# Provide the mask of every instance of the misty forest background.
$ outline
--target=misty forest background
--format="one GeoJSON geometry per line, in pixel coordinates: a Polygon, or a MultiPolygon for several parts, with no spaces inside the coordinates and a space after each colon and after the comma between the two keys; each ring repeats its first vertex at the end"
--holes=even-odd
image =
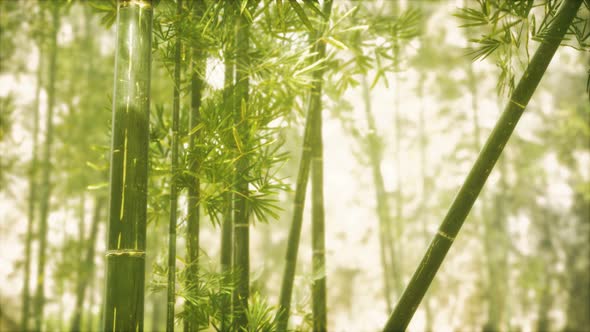
{"type": "MultiPolygon", "coordinates": [[[[590,331],[590,1],[0,1],[0,330],[72,331],[125,330],[111,301],[124,301],[108,284],[133,285],[143,330],[381,331],[505,106],[519,106],[512,94],[540,44],[552,40],[547,31],[557,21],[558,8],[576,3],[580,6],[524,114],[492,171],[493,162],[485,170],[491,174],[409,325],[409,331],[590,331]],[[141,159],[114,159],[123,171],[123,189],[109,188],[113,120],[148,140],[147,189],[129,193],[115,212],[113,206],[117,190],[125,190],[125,177],[141,177],[141,159]],[[114,219],[136,218],[130,229],[141,243],[121,255],[106,240],[114,219]],[[118,107],[135,91],[149,105],[149,119],[126,117],[118,107]],[[125,257],[146,263],[119,274],[125,257]],[[121,81],[125,64],[136,81],[121,81]],[[151,36],[143,21],[153,11],[151,36]],[[117,20],[117,5],[126,13],[117,20]]],[[[144,146],[130,138],[129,154],[144,146]]]]}

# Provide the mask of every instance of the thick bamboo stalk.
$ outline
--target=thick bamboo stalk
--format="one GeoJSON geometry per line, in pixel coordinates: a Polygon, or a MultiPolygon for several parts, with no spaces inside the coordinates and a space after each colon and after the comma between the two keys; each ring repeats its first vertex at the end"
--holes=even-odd
{"type": "MultiPolygon", "coordinates": [[[[200,196],[200,186],[199,169],[200,165],[199,154],[196,150],[200,140],[200,130],[189,136],[189,171],[196,176],[188,183],[187,216],[187,248],[188,262],[186,283],[188,293],[195,297],[198,284],[199,245],[200,241],[199,234],[200,212],[199,204],[200,196]]],[[[205,72],[206,60],[205,50],[193,45],[192,54],[193,60],[191,64],[192,69],[191,80],[191,111],[189,115],[189,128],[195,128],[200,122],[200,111],[202,91],[204,83],[198,72],[205,72]]],[[[198,330],[194,305],[185,301],[185,313],[184,332],[193,332],[198,330]]],[[[203,14],[205,4],[203,0],[199,0],[194,5],[194,12],[196,19],[200,19],[203,14]]]]}
{"type": "Polygon", "coordinates": [[[49,48],[49,66],[48,89],[47,91],[48,99],[46,121],[46,130],[45,141],[43,149],[42,173],[39,230],[38,234],[39,238],[38,270],[36,290],[34,302],[35,306],[35,322],[34,327],[36,331],[42,330],[44,304],[45,304],[44,292],[47,238],[47,226],[50,207],[51,183],[50,184],[51,162],[51,155],[53,136],[53,116],[55,100],[55,85],[57,66],[57,35],[60,23],[59,16],[59,4],[55,3],[51,5],[52,15],[52,21],[51,36],[49,48]]]}
{"type": "Polygon", "coordinates": [[[106,285],[102,329],[106,331],[143,331],[144,300],[146,232],[149,120],[152,23],[153,9],[151,0],[119,0],[117,7],[116,29],[117,33],[113,101],[112,139],[110,176],[109,221],[107,235],[106,271],[106,285]]]}
{"type": "Polygon", "coordinates": [[[458,193],[431,244],[396,307],[387,322],[384,331],[401,331],[405,330],[434,277],[484,185],[491,171],[502,152],[514,129],[525,109],[582,2],[582,0],[565,0],[561,6],[552,23],[548,29],[547,34],[532,58],[516,88],[512,94],[506,107],[458,193]]]}
{"type": "MultiPolygon", "coordinates": [[[[179,140],[179,120],[180,98],[180,86],[181,44],[180,37],[181,31],[177,31],[175,46],[175,60],[174,79],[172,131],[171,152],[170,209],[169,227],[168,260],[167,310],[167,332],[174,332],[175,305],[176,299],[175,295],[176,275],[176,237],[178,201],[178,179],[179,171],[178,162],[179,140]]],[[[182,11],[182,0],[177,0],[177,10],[176,14],[180,15],[182,11]]]]}

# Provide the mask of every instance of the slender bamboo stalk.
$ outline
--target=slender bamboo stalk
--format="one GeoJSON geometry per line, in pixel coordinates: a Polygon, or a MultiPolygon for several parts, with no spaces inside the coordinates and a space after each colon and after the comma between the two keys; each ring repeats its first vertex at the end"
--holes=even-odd
{"type": "MultiPolygon", "coordinates": [[[[187,291],[195,297],[198,284],[199,243],[200,241],[199,234],[200,212],[199,204],[200,196],[200,186],[199,169],[200,165],[199,154],[197,151],[197,145],[200,141],[200,130],[189,137],[189,171],[196,176],[188,185],[187,216],[187,251],[188,257],[187,280],[187,291]]],[[[192,68],[191,83],[191,110],[189,118],[189,128],[195,128],[200,122],[200,111],[202,91],[204,83],[199,72],[205,72],[206,60],[206,56],[204,50],[197,46],[193,46],[192,53],[193,60],[191,64],[192,68]]],[[[184,329],[185,332],[192,332],[198,330],[198,325],[196,321],[195,306],[185,302],[185,312],[186,310],[184,329]]],[[[199,0],[194,5],[194,13],[196,18],[200,19],[203,15],[205,4],[203,0],[199,0]]]]}
{"type": "MultiPolygon", "coordinates": [[[[390,262],[391,274],[393,277],[393,285],[396,296],[400,296],[403,290],[402,281],[402,259],[403,255],[401,242],[403,230],[403,204],[402,173],[401,169],[402,165],[401,147],[402,133],[403,129],[400,106],[400,81],[399,77],[400,67],[400,46],[396,29],[393,44],[393,64],[394,70],[392,79],[394,88],[393,95],[394,130],[395,134],[394,149],[395,171],[396,180],[395,203],[395,219],[392,227],[387,226],[393,231],[386,232],[386,236],[390,242],[390,262]]],[[[399,16],[400,6],[400,2],[391,2],[394,16],[399,16]]]]}
{"type": "MultiPolygon", "coordinates": [[[[428,244],[429,236],[427,228],[428,224],[429,210],[427,203],[427,195],[429,189],[426,172],[426,168],[428,164],[427,155],[427,148],[428,148],[426,124],[425,117],[424,94],[424,84],[426,79],[425,74],[421,73],[419,77],[418,96],[420,102],[419,121],[419,136],[421,189],[420,214],[423,219],[422,228],[422,232],[426,245],[428,244]]],[[[426,299],[425,308],[425,331],[428,332],[432,331],[432,310],[428,299],[426,299]]]]}
{"type": "Polygon", "coordinates": [[[106,272],[106,282],[102,329],[106,331],[143,331],[145,269],[147,194],[150,87],[152,23],[153,9],[151,0],[122,0],[118,2],[116,28],[117,32],[113,102],[112,140],[110,176],[109,221],[107,235],[106,272]]]}
{"type": "MultiPolygon", "coordinates": [[[[168,277],[167,300],[167,332],[174,332],[175,305],[176,253],[176,236],[177,220],[178,198],[178,178],[179,172],[178,167],[179,133],[180,84],[181,46],[180,35],[182,31],[177,31],[175,47],[175,62],[174,79],[172,131],[171,154],[171,172],[170,195],[170,206],[168,256],[168,277]]],[[[177,10],[176,14],[180,15],[182,11],[182,0],[177,0],[177,10]]],[[[180,24],[177,29],[180,30],[180,24]]]]}
{"type": "Polygon", "coordinates": [[[386,194],[383,176],[381,170],[381,162],[378,149],[377,148],[378,144],[375,121],[373,116],[369,86],[365,75],[363,75],[361,80],[365,109],[365,113],[368,126],[368,147],[375,189],[377,208],[377,212],[379,220],[378,227],[380,246],[380,258],[383,271],[384,294],[387,310],[390,313],[392,309],[391,297],[392,287],[390,284],[393,267],[390,267],[390,259],[388,255],[392,251],[387,249],[388,243],[385,236],[387,233],[391,234],[389,224],[391,223],[390,208],[386,194]]]}
{"type": "MultiPolygon", "coordinates": [[[[321,116],[322,77],[325,70],[321,68],[315,72],[310,95],[304,131],[303,144],[295,191],[293,216],[288,238],[284,270],[279,301],[279,308],[276,317],[278,331],[287,331],[293,287],[304,211],[306,193],[312,158],[315,154],[317,160],[318,151],[313,152],[313,144],[317,142],[313,135],[318,133],[318,128],[314,125],[321,116]]],[[[318,40],[316,46],[318,54],[314,57],[314,61],[322,60],[325,55],[325,41],[318,40]],[[323,52],[321,58],[319,52],[323,52]]],[[[319,302],[311,308],[318,314],[321,322],[326,312],[323,308],[325,303],[319,302]]],[[[325,1],[323,10],[329,18],[333,1],[325,1]]],[[[315,36],[322,36],[328,21],[324,21],[320,29],[315,32],[315,36]]],[[[316,210],[318,214],[322,213],[319,196],[316,196],[316,210]]],[[[321,282],[316,285],[316,291],[321,291],[323,286],[321,282]]],[[[323,243],[317,243],[319,248],[323,243]]],[[[323,235],[319,232],[318,238],[323,235]]],[[[317,167],[322,167],[318,162],[317,167]]],[[[321,127],[319,133],[321,134],[321,127]]]]}
{"type": "MultiPolygon", "coordinates": [[[[223,276],[222,284],[222,288],[227,288],[231,283],[230,277],[233,263],[233,193],[229,191],[224,194],[224,200],[227,206],[224,212],[221,230],[221,248],[220,263],[223,276]]],[[[235,72],[235,68],[233,52],[235,34],[227,33],[224,49],[224,65],[225,69],[224,76],[224,89],[223,93],[224,103],[224,109],[226,114],[232,114],[234,107],[234,100],[233,96],[235,72]]],[[[229,330],[233,320],[232,315],[233,311],[232,300],[229,294],[222,293],[220,313],[220,323],[221,331],[225,331],[229,330]]],[[[224,6],[224,21],[226,27],[233,27],[233,8],[231,2],[227,1],[224,6]]],[[[233,28],[229,32],[234,32],[233,28]]],[[[228,145],[233,144],[229,141],[228,145]]]]}
{"type": "Polygon", "coordinates": [[[50,184],[51,162],[51,155],[53,136],[53,116],[55,100],[55,85],[57,66],[57,33],[59,29],[60,22],[59,17],[59,8],[60,4],[56,3],[51,5],[52,17],[52,23],[49,50],[49,66],[48,89],[47,91],[48,99],[46,121],[45,143],[43,148],[41,193],[40,212],[39,240],[38,271],[35,298],[35,322],[34,327],[36,331],[42,330],[43,316],[43,312],[45,300],[44,296],[45,274],[47,238],[47,226],[50,207],[51,183],[50,184]]]}
{"type": "Polygon", "coordinates": [[[42,83],[43,62],[43,58],[41,50],[41,43],[39,43],[39,60],[37,72],[37,80],[33,112],[32,155],[31,163],[29,173],[29,190],[28,215],[25,244],[25,260],[23,284],[22,303],[21,327],[24,331],[28,331],[28,327],[30,312],[30,284],[31,252],[31,246],[33,238],[33,225],[35,222],[35,212],[37,196],[36,192],[38,168],[38,152],[39,120],[40,116],[39,111],[39,102],[42,83]]]}
{"type": "Polygon", "coordinates": [[[101,214],[106,199],[100,196],[95,199],[95,205],[90,232],[88,236],[86,250],[84,257],[80,263],[82,267],[79,280],[76,289],[76,303],[70,329],[72,331],[81,331],[81,323],[82,319],[83,303],[87,286],[87,282],[93,274],[94,268],[94,260],[96,241],[99,225],[102,217],[101,214]]]}
{"type": "Polygon", "coordinates": [[[310,99],[304,132],[303,146],[297,178],[294,201],[294,208],[292,221],[289,233],[285,260],[285,264],[279,301],[279,308],[276,318],[278,327],[276,331],[285,331],[287,330],[295,271],[303,217],[307,184],[309,178],[311,155],[312,124],[315,119],[314,108],[311,97],[310,99]]]}
{"type": "MultiPolygon", "coordinates": [[[[313,141],[311,155],[312,215],[312,273],[314,276],[312,283],[312,307],[313,331],[320,332],[327,331],[327,300],[325,254],[325,225],[324,192],[323,187],[324,181],[323,166],[322,111],[322,98],[323,72],[316,71],[314,74],[314,80],[317,84],[310,97],[315,99],[314,103],[317,115],[313,124],[313,141]]],[[[326,55],[326,43],[320,40],[317,45],[318,59],[323,59],[326,55]]],[[[332,0],[325,1],[322,9],[326,17],[330,17],[332,5],[332,0]]],[[[328,23],[325,19],[318,32],[323,33],[328,23]]],[[[322,36],[318,35],[318,39],[322,36]]]]}
{"type": "MultiPolygon", "coordinates": [[[[249,287],[249,217],[247,209],[248,189],[247,171],[249,162],[247,156],[242,151],[238,151],[239,154],[236,164],[235,197],[234,202],[234,271],[236,279],[233,299],[234,305],[234,321],[236,330],[247,330],[248,323],[246,313],[248,309],[249,287]]],[[[236,84],[235,95],[236,101],[233,114],[233,125],[242,143],[247,143],[249,139],[248,117],[249,81],[248,67],[250,62],[248,53],[249,47],[250,24],[245,12],[236,7],[235,12],[240,13],[236,18],[236,27],[237,31],[236,42],[236,84]]],[[[236,143],[238,150],[240,146],[236,143]]]]}
{"type": "Polygon", "coordinates": [[[547,31],[547,35],[535,53],[516,88],[512,94],[506,107],[458,193],[431,244],[396,307],[387,322],[384,331],[401,331],[405,330],[460,229],[485,183],[494,165],[500,156],[516,125],[538,85],[550,62],[583,0],[565,0],[547,31]]]}

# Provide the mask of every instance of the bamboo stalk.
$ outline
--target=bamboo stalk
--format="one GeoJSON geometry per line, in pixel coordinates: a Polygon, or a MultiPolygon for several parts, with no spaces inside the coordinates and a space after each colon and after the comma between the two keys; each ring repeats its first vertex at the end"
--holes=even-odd
{"type": "MultiPolygon", "coordinates": [[[[196,150],[197,145],[200,141],[200,130],[194,134],[189,136],[189,171],[197,175],[189,183],[188,187],[187,214],[187,252],[188,256],[187,279],[187,291],[195,297],[198,286],[198,281],[199,246],[200,241],[199,234],[200,212],[199,202],[200,198],[200,186],[199,169],[200,165],[199,154],[196,150]]],[[[191,64],[192,68],[191,83],[191,110],[189,118],[189,128],[195,128],[200,122],[200,110],[202,93],[202,89],[204,84],[203,80],[199,74],[200,71],[205,72],[206,60],[205,51],[198,47],[193,46],[192,51],[193,60],[191,64]]],[[[184,332],[192,332],[198,330],[198,324],[196,320],[195,306],[185,301],[185,317],[184,332]]],[[[194,15],[199,20],[203,15],[205,4],[203,0],[200,0],[194,4],[194,15]]]]}
{"type": "MultiPolygon", "coordinates": [[[[247,202],[249,193],[247,176],[249,161],[245,154],[240,154],[236,163],[236,172],[234,208],[234,259],[235,287],[233,299],[234,304],[234,325],[236,330],[247,330],[248,324],[247,316],[249,292],[249,217],[247,209],[247,202]]],[[[240,14],[236,17],[236,27],[237,31],[236,40],[236,80],[235,95],[236,101],[233,114],[233,125],[240,138],[241,142],[248,142],[249,138],[248,117],[249,83],[248,67],[250,62],[248,53],[249,47],[250,24],[245,12],[236,7],[235,12],[240,14]]]]}
{"type": "Polygon", "coordinates": [[[113,102],[112,141],[110,175],[109,224],[107,233],[106,282],[102,329],[106,331],[143,331],[144,300],[146,232],[149,120],[152,23],[153,9],[151,0],[118,1],[116,28],[117,32],[113,102]]]}
{"type": "Polygon", "coordinates": [[[32,156],[29,177],[29,190],[28,215],[25,244],[25,260],[23,284],[21,326],[24,331],[28,330],[29,317],[30,313],[30,286],[31,248],[33,237],[33,224],[35,223],[36,193],[38,166],[38,143],[40,114],[39,109],[39,102],[42,83],[43,59],[41,48],[41,43],[39,43],[39,62],[37,72],[37,77],[35,97],[33,108],[34,115],[33,120],[32,147],[32,156]]]}
{"type": "Polygon", "coordinates": [[[78,284],[76,290],[76,304],[70,328],[71,331],[81,331],[81,326],[84,296],[87,288],[87,282],[92,276],[94,269],[94,260],[96,241],[99,226],[101,218],[101,213],[105,202],[104,198],[99,196],[95,200],[95,207],[90,232],[87,239],[88,243],[84,257],[80,263],[83,267],[82,267],[78,284]]]}
{"type": "MultiPolygon", "coordinates": [[[[220,263],[223,276],[222,279],[222,288],[227,288],[231,283],[230,276],[233,263],[233,193],[229,191],[224,194],[224,200],[227,206],[224,212],[221,228],[221,246],[220,263]]],[[[224,48],[224,64],[225,68],[224,77],[224,89],[223,94],[225,114],[231,114],[234,108],[233,89],[234,91],[235,66],[233,56],[233,46],[235,35],[232,33],[228,33],[224,48]]],[[[221,331],[227,331],[232,325],[233,318],[232,317],[233,310],[231,297],[228,294],[222,293],[220,313],[220,323],[221,331]]],[[[225,26],[232,27],[233,23],[232,3],[228,0],[224,5],[224,19],[225,26]]],[[[233,27],[230,31],[234,31],[233,27]]],[[[231,142],[227,143],[231,146],[231,142]]]]}
{"type": "Polygon", "coordinates": [[[59,8],[60,4],[55,3],[51,5],[52,17],[52,24],[49,51],[49,66],[48,89],[47,91],[48,99],[46,121],[46,135],[43,150],[41,193],[40,212],[39,240],[38,269],[37,282],[34,303],[35,301],[35,322],[34,327],[36,331],[40,331],[42,328],[45,297],[44,293],[47,237],[47,226],[50,208],[51,182],[50,183],[51,167],[51,156],[53,136],[53,117],[55,101],[55,84],[57,68],[57,35],[60,23],[59,14],[59,8]]]}
{"type": "MultiPolygon", "coordinates": [[[[180,37],[181,31],[177,31],[174,56],[175,60],[174,79],[172,131],[171,154],[171,172],[170,195],[170,206],[168,256],[168,274],[167,297],[167,325],[166,332],[174,332],[175,305],[176,253],[176,236],[177,220],[178,198],[178,178],[179,172],[178,168],[179,132],[180,85],[181,45],[180,37]]],[[[182,10],[182,0],[177,0],[177,10],[176,14],[180,17],[182,10]]],[[[177,29],[181,30],[178,24],[177,29]]]]}
{"type": "MultiPolygon", "coordinates": [[[[312,158],[315,154],[317,159],[318,151],[313,152],[313,144],[318,142],[313,134],[318,134],[318,128],[313,126],[321,115],[322,78],[325,68],[320,68],[314,74],[314,79],[311,90],[304,131],[303,144],[295,191],[293,216],[288,238],[284,270],[279,301],[279,308],[276,317],[278,331],[287,331],[293,287],[304,211],[306,193],[312,158]]],[[[318,40],[316,47],[318,54],[314,57],[314,61],[322,60],[325,55],[325,44],[324,40],[318,40]],[[324,52],[321,58],[319,52],[324,52]]],[[[319,323],[323,319],[325,303],[321,301],[311,307],[321,317],[319,323]]],[[[323,10],[327,17],[330,16],[332,1],[325,1],[323,10]]],[[[315,30],[315,36],[322,36],[327,23],[325,20],[319,30],[315,30]]],[[[315,202],[318,215],[322,213],[319,199],[315,202]]],[[[324,281],[317,284],[316,289],[321,294],[324,281]]],[[[322,262],[317,260],[320,255],[316,258],[316,264],[322,262]]],[[[322,225],[316,225],[316,231],[321,231],[317,227],[322,225]]],[[[317,167],[322,167],[318,162],[317,167]]],[[[322,243],[317,243],[319,248],[322,243]]],[[[323,234],[317,234],[318,238],[323,234]]]]}
{"type": "Polygon", "coordinates": [[[547,31],[547,35],[532,58],[516,88],[512,94],[506,107],[458,193],[431,244],[396,307],[386,323],[384,331],[401,331],[405,330],[434,277],[484,185],[492,169],[502,152],[524,110],[531,98],[583,0],[565,0],[547,31]]]}
{"type": "MultiPolygon", "coordinates": [[[[365,112],[368,128],[368,146],[376,198],[377,207],[379,240],[380,244],[380,259],[383,271],[384,295],[387,311],[389,313],[392,309],[391,297],[392,289],[390,283],[390,279],[393,269],[390,265],[390,259],[388,255],[392,251],[387,249],[387,245],[393,245],[386,240],[385,234],[391,234],[389,224],[391,223],[390,208],[386,194],[383,176],[381,170],[381,161],[377,149],[378,144],[375,121],[372,112],[372,108],[370,96],[369,86],[365,75],[363,75],[361,80],[365,108],[365,112]]],[[[397,276],[392,277],[397,279],[397,276]]]]}
{"type": "MultiPolygon", "coordinates": [[[[314,74],[314,81],[318,82],[310,97],[316,100],[312,103],[316,108],[317,115],[313,124],[313,141],[311,155],[312,215],[312,273],[314,277],[312,284],[312,309],[313,331],[320,332],[327,331],[327,300],[325,254],[325,218],[324,199],[323,150],[322,127],[322,94],[323,72],[316,71],[314,74]]],[[[326,43],[321,41],[317,44],[318,59],[322,59],[326,57],[326,43]]],[[[332,5],[332,0],[328,0],[324,2],[323,11],[327,18],[330,16],[332,5]]],[[[327,19],[322,22],[322,25],[318,32],[324,32],[328,22],[327,19]]],[[[318,34],[317,38],[322,37],[318,34]]]]}

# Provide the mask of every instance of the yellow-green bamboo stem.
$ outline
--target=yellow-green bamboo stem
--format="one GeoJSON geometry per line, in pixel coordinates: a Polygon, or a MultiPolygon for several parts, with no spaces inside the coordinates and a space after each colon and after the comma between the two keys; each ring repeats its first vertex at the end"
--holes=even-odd
{"type": "Polygon", "coordinates": [[[35,296],[35,313],[34,311],[35,322],[34,327],[36,331],[42,331],[43,315],[45,300],[44,292],[47,239],[47,228],[50,206],[51,185],[50,181],[51,161],[51,155],[53,136],[53,116],[55,100],[55,85],[57,66],[57,35],[60,23],[59,16],[59,10],[60,4],[54,2],[51,6],[52,16],[51,36],[49,48],[49,66],[48,89],[47,91],[48,99],[46,121],[46,135],[43,149],[42,168],[41,196],[40,209],[40,223],[38,232],[39,236],[38,272],[35,296]]]}
{"type": "Polygon", "coordinates": [[[107,237],[105,301],[104,305],[102,329],[106,331],[143,331],[144,300],[146,232],[148,156],[151,54],[152,23],[153,9],[151,0],[120,0],[117,4],[115,72],[113,99],[112,145],[111,151],[109,217],[107,237]]]}
{"type": "Polygon", "coordinates": [[[483,187],[491,171],[502,152],[512,133],[545,72],[551,60],[577,12],[583,0],[565,0],[552,22],[543,41],[532,58],[516,88],[512,94],[505,109],[484,146],[437,232],[420,264],[392,314],[387,321],[384,331],[404,331],[428,288],[483,187]]]}

